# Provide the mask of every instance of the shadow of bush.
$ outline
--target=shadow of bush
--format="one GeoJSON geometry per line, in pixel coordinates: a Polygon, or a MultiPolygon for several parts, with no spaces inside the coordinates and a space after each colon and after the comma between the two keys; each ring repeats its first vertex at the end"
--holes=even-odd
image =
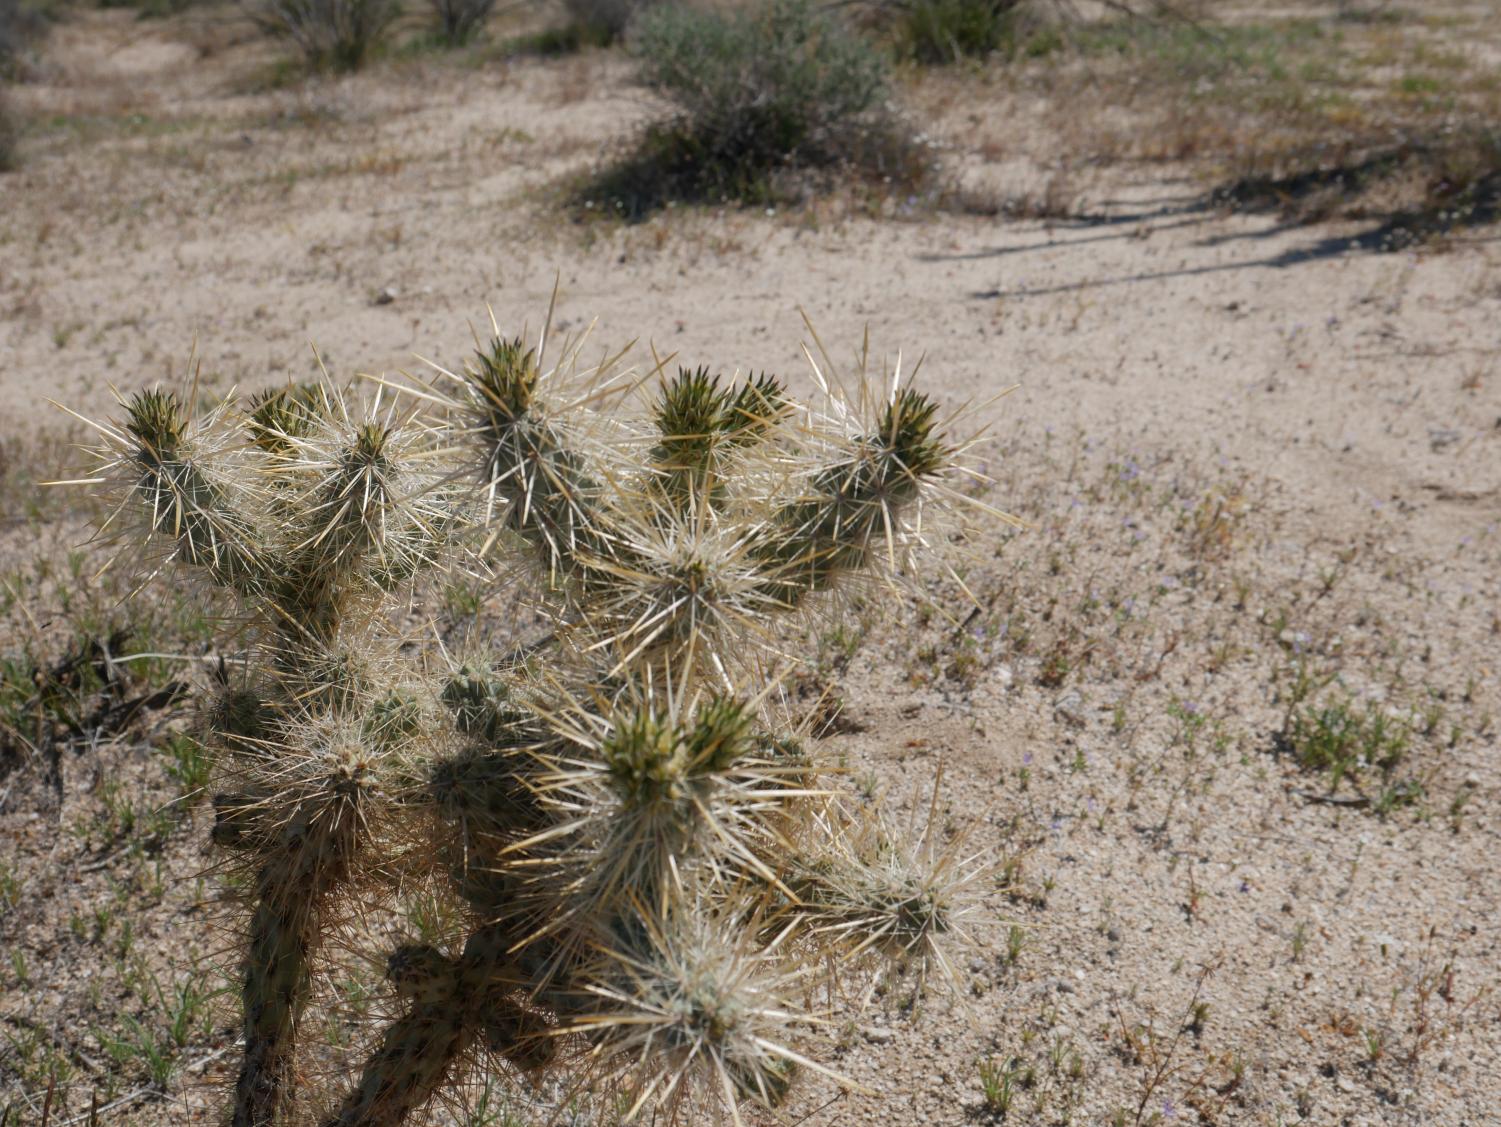
{"type": "Polygon", "coordinates": [[[568,191],[567,206],[577,219],[602,214],[637,223],[672,205],[705,205],[774,206],[801,203],[845,185],[865,186],[875,195],[920,198],[929,202],[940,192],[937,163],[932,149],[895,122],[873,123],[845,150],[779,152],[773,147],[750,145],[742,149],[727,149],[713,137],[695,133],[687,122],[675,120],[651,125],[620,157],[578,180],[568,191]]]}
{"type": "Polygon", "coordinates": [[[1333,219],[1376,220],[1378,225],[1351,240],[1363,249],[1396,250],[1457,230],[1494,224],[1501,219],[1501,132],[1469,128],[1441,138],[1402,138],[1382,144],[1344,147],[1337,152],[1315,150],[1282,160],[1278,169],[1240,176],[1214,189],[1211,202],[1239,211],[1275,213],[1292,223],[1311,223],[1333,219]]]}

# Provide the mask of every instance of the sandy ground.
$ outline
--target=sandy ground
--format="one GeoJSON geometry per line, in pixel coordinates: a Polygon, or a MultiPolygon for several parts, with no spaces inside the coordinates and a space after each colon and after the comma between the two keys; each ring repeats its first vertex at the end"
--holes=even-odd
{"type": "MultiPolygon", "coordinates": [[[[1173,167],[1117,167],[1082,185],[1083,218],[1027,223],[892,206],[875,218],[836,200],[780,215],[746,211],[669,213],[632,227],[560,219],[552,184],[605,152],[651,111],[612,54],[456,68],[422,56],[351,78],[257,90],[269,52],[213,19],[159,25],[101,12],[59,29],[47,74],[21,94],[49,123],[29,140],[25,169],[0,178],[0,434],[65,433],[47,398],[108,414],[111,390],[182,376],[195,349],[207,386],[250,388],[312,371],[311,342],[336,375],[416,368],[415,354],[457,361],[489,305],[504,327],[537,326],[556,279],[562,319],[611,343],[635,339],[694,363],[782,372],[806,390],[804,313],[836,357],[853,355],[867,327],[878,351],[923,359],[921,380],[948,401],[985,401],[1013,382],[982,451],[1001,503],[1034,523],[967,546],[967,580],[983,605],[957,632],[939,618],[875,631],[837,676],[850,728],[825,743],[873,772],[897,809],[923,806],[940,765],[943,812],[1001,873],[975,914],[961,995],[908,1007],[900,989],[829,1032],[823,1052],[867,1092],[838,1097],[812,1081],[795,1096],[789,1121],[954,1124],[1003,1118],[983,1101],[979,1061],[1017,1069],[1010,1123],[1501,1124],[1501,910],[1497,647],[1501,621],[1501,251],[1483,228],[1440,249],[1382,256],[1348,250],[1354,229],[1296,228],[1197,209],[1201,185],[1173,167]],[[1274,751],[1290,672],[1305,661],[1340,674],[1330,686],[1403,714],[1438,711],[1413,738],[1406,769],[1426,793],[1380,817],[1348,786],[1336,795],[1274,751]]],[[[109,976],[104,952],[67,928],[68,912],[109,893],[112,868],[59,828],[97,806],[97,764],[69,762],[58,807],[23,785],[0,783],[0,839],[26,894],[0,917],[0,947],[23,951],[32,988],[1,966],[0,1021],[48,1028],[84,1061],[61,1098],[78,1115],[107,1070],[77,977],[109,976]]],[[[966,176],[1027,191],[1045,176],[1012,141],[1007,88],[977,77],[973,99],[938,123],[966,176]]],[[[137,940],[157,949],[211,947],[191,878],[204,862],[202,818],[165,850],[168,891],[138,922],[137,940]]],[[[122,1104],[104,1122],[210,1122],[231,1053],[122,1104]]],[[[0,1103],[34,1124],[42,1097],[0,1044],[0,1103]]],[[[108,770],[141,771],[119,747],[108,770]]],[[[968,612],[938,579],[939,605],[968,612]]]]}

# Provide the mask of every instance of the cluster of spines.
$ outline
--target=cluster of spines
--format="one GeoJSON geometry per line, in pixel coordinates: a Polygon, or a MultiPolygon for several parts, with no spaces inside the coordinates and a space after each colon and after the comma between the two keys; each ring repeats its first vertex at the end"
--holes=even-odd
{"type": "Polygon", "coordinates": [[[604,500],[603,484],[592,475],[586,458],[573,442],[565,412],[549,410],[536,351],[525,347],[521,342],[497,336],[488,349],[476,353],[476,363],[468,369],[469,423],[483,456],[479,476],[489,514],[497,510],[501,526],[520,535],[538,555],[551,580],[564,582],[575,575],[583,558],[609,552],[595,513],[604,500]]]}
{"type": "Polygon", "coordinates": [[[379,409],[353,414],[343,394],[325,385],[286,387],[254,399],[237,424],[248,442],[213,444],[228,411],[194,426],[172,396],[148,391],[132,401],[113,448],[154,534],[170,541],[177,560],[235,593],[259,633],[250,675],[221,685],[209,724],[239,786],[216,797],[215,839],[255,874],[245,973],[246,1052],[236,1098],[236,1127],[278,1124],[286,1106],[299,1020],[335,897],[425,837],[434,870],[466,903],[471,932],[452,956],[430,945],[405,945],[390,956],[387,975],[401,1007],[329,1125],[399,1124],[450,1081],[461,1060],[489,1050],[530,1071],[555,1061],[562,1038],[583,1039],[581,1063],[630,1090],[632,1110],[695,1098],[776,1102],[801,1057],[786,1044],[787,989],[831,950],[921,959],[953,922],[952,873],[887,841],[856,847],[844,814],[801,745],[769,723],[764,655],[775,656],[768,620],[887,562],[913,546],[907,515],[955,457],[925,395],[893,387],[864,428],[802,423],[781,382],[767,375],[729,383],[699,367],[661,381],[641,430],[613,419],[607,442],[597,436],[602,369],[570,401],[564,372],[544,370],[539,350],[498,335],[462,374],[451,417],[434,425],[379,409]],[[403,583],[438,564],[467,518],[522,545],[534,561],[557,628],[547,659],[458,661],[428,690],[382,640],[380,611],[403,583]],[[432,451],[473,449],[471,484],[432,451]]]}
{"type": "Polygon", "coordinates": [[[127,405],[128,416],[122,441],[125,451],[122,468],[133,489],[135,504],[148,515],[151,530],[169,540],[182,563],[202,570],[217,584],[246,595],[265,574],[266,564],[249,522],[228,499],[222,486],[213,479],[190,436],[186,411],[175,393],[152,389],[137,394],[127,405]]]}
{"type": "Polygon", "coordinates": [[[658,438],[649,455],[654,482],[667,504],[677,511],[692,513],[700,504],[718,508],[726,496],[725,477],[734,475],[734,455],[768,436],[791,411],[784,387],[774,376],[763,374],[734,388],[721,387],[720,378],[701,367],[694,369],[680,368],[675,379],[663,381],[653,411],[658,438]]]}

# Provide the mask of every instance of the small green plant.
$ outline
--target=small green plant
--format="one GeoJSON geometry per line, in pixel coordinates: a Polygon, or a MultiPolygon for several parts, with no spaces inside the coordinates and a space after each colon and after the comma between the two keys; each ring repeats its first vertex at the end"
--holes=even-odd
{"type": "Polygon", "coordinates": [[[153,979],[154,992],[166,1022],[165,1029],[166,1038],[177,1049],[185,1048],[197,1035],[207,1034],[211,1018],[211,1004],[223,990],[208,988],[206,975],[195,972],[165,988],[158,979],[153,979]]]}
{"type": "Polygon", "coordinates": [[[178,786],[181,797],[190,800],[202,794],[210,778],[212,763],[207,750],[203,744],[189,735],[175,734],[168,738],[162,753],[166,763],[167,774],[178,786]]]}
{"type": "Polygon", "coordinates": [[[801,171],[839,169],[916,185],[932,170],[924,149],[908,139],[884,107],[889,94],[883,62],[873,49],[834,16],[817,10],[809,0],[768,0],[729,13],[664,5],[649,9],[634,24],[630,43],[641,83],[673,104],[674,117],[649,127],[632,155],[579,190],[584,205],[635,218],[671,200],[770,203],[778,197],[778,178],[801,171]]]}
{"type": "Polygon", "coordinates": [[[1374,798],[1363,799],[1379,814],[1386,814],[1397,806],[1415,801],[1423,792],[1419,782],[1396,777],[1411,748],[1414,731],[1413,720],[1376,703],[1363,704],[1346,696],[1320,703],[1293,704],[1278,742],[1303,770],[1325,775],[1331,795],[1347,780],[1358,786],[1369,775],[1378,779],[1378,792],[1374,798]]]}
{"type": "Polygon", "coordinates": [[[250,9],[251,18],[267,34],[290,41],[299,51],[310,67],[346,71],[359,69],[380,45],[401,12],[401,0],[257,0],[250,9]]]}
{"type": "Polygon", "coordinates": [[[1404,721],[1391,717],[1375,704],[1359,709],[1350,701],[1338,701],[1321,707],[1304,709],[1294,715],[1288,737],[1289,745],[1299,764],[1306,769],[1329,772],[1334,783],[1350,771],[1369,766],[1387,773],[1401,762],[1409,743],[1409,727],[1404,721]]]}
{"type": "Polygon", "coordinates": [[[100,1030],[95,1030],[95,1036],[117,1068],[123,1071],[143,1073],[150,1082],[165,1091],[177,1069],[177,1052],[170,1038],[150,1030],[137,1018],[128,1015],[123,1018],[126,1033],[115,1034],[100,1030]]]}
{"type": "Polygon", "coordinates": [[[1015,1059],[1002,1063],[992,1058],[979,1061],[977,1066],[985,1109],[997,1115],[1004,1116],[1010,1111],[1017,1094],[1018,1081],[1023,1069],[1015,1059]]]}
{"type": "Polygon", "coordinates": [[[1210,1004],[1206,1001],[1200,1000],[1193,1003],[1191,1007],[1189,1017],[1185,1027],[1197,1037],[1201,1036],[1207,1024],[1210,1012],[1210,1004]]]}
{"type": "Polygon", "coordinates": [[[1007,933],[1006,956],[1007,963],[1014,965],[1018,963],[1022,953],[1028,943],[1025,929],[1018,925],[1011,925],[1007,933]]]}
{"type": "Polygon", "coordinates": [[[1292,957],[1294,962],[1300,961],[1306,949],[1309,935],[1309,929],[1307,921],[1298,921],[1294,927],[1291,941],[1292,957]]]}

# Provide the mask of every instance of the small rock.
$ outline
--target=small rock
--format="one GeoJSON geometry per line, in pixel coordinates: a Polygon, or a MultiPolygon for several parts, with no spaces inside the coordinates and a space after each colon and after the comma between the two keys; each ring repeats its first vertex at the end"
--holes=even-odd
{"type": "Polygon", "coordinates": [[[1056,982],[1055,987],[1059,993],[1071,994],[1075,992],[1075,986],[1066,980],[1061,979],[1056,982]]]}
{"type": "Polygon", "coordinates": [[[1106,931],[1106,938],[1112,943],[1118,943],[1121,938],[1121,934],[1118,928],[1112,927],[1106,931]]]}
{"type": "Polygon", "coordinates": [[[373,304],[378,306],[392,304],[399,295],[397,289],[391,286],[387,286],[379,291],[373,300],[373,304]]]}
{"type": "Polygon", "coordinates": [[[1084,727],[1086,723],[1086,716],[1082,694],[1077,690],[1071,690],[1060,695],[1055,702],[1055,713],[1066,722],[1075,727],[1084,727]]]}
{"type": "Polygon", "coordinates": [[[1430,427],[1429,432],[1430,447],[1432,451],[1437,452],[1460,441],[1462,435],[1456,428],[1430,427]]]}
{"type": "Polygon", "coordinates": [[[889,1029],[878,1027],[872,1027],[864,1030],[864,1036],[866,1040],[872,1043],[883,1044],[888,1043],[893,1040],[895,1035],[893,1031],[889,1029]]]}

